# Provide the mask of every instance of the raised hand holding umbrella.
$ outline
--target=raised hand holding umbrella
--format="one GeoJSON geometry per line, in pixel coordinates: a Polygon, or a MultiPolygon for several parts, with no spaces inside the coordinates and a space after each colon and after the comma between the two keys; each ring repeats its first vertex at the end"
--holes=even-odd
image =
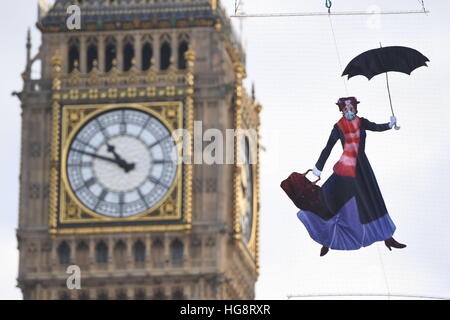
{"type": "MultiPolygon", "coordinates": [[[[342,75],[343,76],[347,75],[348,79],[358,75],[362,75],[368,78],[368,80],[377,75],[382,73],[386,73],[386,81],[390,104],[392,114],[391,121],[396,122],[392,104],[392,100],[390,92],[389,83],[388,72],[392,71],[401,72],[410,75],[412,71],[422,66],[427,66],[426,62],[430,60],[417,50],[411,48],[399,46],[382,47],[380,43],[380,48],[369,50],[359,55],[349,62],[342,75]]],[[[395,130],[401,129],[395,122],[395,130]]]]}

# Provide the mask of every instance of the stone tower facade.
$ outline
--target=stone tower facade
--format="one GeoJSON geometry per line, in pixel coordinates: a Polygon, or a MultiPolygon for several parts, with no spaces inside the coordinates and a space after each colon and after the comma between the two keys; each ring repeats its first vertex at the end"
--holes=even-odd
{"type": "Polygon", "coordinates": [[[20,258],[18,284],[25,299],[253,299],[258,272],[259,204],[259,114],[262,106],[242,87],[245,76],[245,54],[218,0],[57,0],[48,12],[39,18],[37,25],[42,34],[42,43],[36,56],[31,55],[31,40],[27,42],[27,58],[23,90],[17,94],[22,107],[22,131],[19,222],[17,235],[20,258]],[[236,135],[231,135],[233,150],[232,161],[226,164],[201,161],[173,162],[176,157],[195,158],[196,150],[202,150],[213,140],[201,136],[208,129],[226,136],[227,129],[248,129],[257,133],[241,139],[236,135]],[[182,128],[192,139],[183,140],[183,154],[174,136],[158,138],[162,131],[171,133],[182,128]],[[80,29],[68,30],[67,19],[80,12],[80,29]],[[77,275],[79,269],[81,288],[68,288],[68,277],[77,275]],[[41,63],[40,79],[31,79],[31,68],[36,61],[41,63]],[[76,5],[79,11],[66,11],[70,5],[76,5]],[[148,153],[151,165],[142,163],[148,153]],[[237,161],[243,154],[246,162],[237,161]],[[199,124],[204,132],[197,131],[199,124]]]}

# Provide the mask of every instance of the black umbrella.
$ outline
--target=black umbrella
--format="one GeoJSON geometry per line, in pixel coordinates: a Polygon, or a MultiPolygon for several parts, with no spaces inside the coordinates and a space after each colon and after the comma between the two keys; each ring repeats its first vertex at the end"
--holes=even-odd
{"type": "MultiPolygon", "coordinates": [[[[417,68],[423,66],[427,66],[426,62],[430,60],[417,50],[411,48],[399,46],[381,47],[381,43],[379,48],[370,50],[363,53],[354,58],[346,67],[342,75],[343,76],[347,75],[349,80],[352,76],[362,75],[370,79],[378,74],[385,73],[388,92],[392,115],[394,115],[389,85],[388,72],[392,71],[401,72],[409,75],[417,68]]],[[[397,130],[401,127],[395,127],[397,130]]]]}

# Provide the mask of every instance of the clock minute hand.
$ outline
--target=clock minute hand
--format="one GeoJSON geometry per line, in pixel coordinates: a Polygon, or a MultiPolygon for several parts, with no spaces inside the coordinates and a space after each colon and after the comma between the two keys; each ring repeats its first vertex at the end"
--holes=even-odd
{"type": "Polygon", "coordinates": [[[119,157],[115,156],[115,158],[110,158],[93,153],[76,149],[72,148],[72,150],[77,152],[91,156],[100,159],[111,162],[116,164],[121,168],[127,173],[131,170],[134,169],[135,165],[134,163],[130,164],[126,163],[124,160],[119,157]]]}
{"type": "Polygon", "coordinates": [[[101,155],[97,155],[97,154],[86,151],[81,150],[73,148],[71,148],[71,150],[79,153],[91,156],[95,158],[96,158],[111,162],[118,164],[119,164],[117,160],[118,159],[110,158],[101,155]]]}
{"type": "Polygon", "coordinates": [[[114,163],[116,164],[127,172],[134,168],[134,164],[132,164],[132,166],[126,163],[124,163],[117,159],[111,158],[106,157],[101,155],[97,155],[97,154],[81,150],[75,149],[76,148],[71,148],[71,150],[79,153],[91,156],[95,158],[96,158],[114,163]]]}

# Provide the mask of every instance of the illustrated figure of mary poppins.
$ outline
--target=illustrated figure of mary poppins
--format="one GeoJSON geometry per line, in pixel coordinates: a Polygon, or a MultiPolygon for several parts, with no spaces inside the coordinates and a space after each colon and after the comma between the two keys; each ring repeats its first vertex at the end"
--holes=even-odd
{"type": "Polygon", "coordinates": [[[339,98],[337,104],[343,116],[333,127],[327,143],[320,156],[313,170],[314,175],[319,177],[334,145],[339,139],[343,147],[343,154],[333,168],[333,173],[322,186],[322,192],[323,200],[329,212],[327,217],[320,216],[312,211],[301,210],[296,214],[308,231],[311,238],[323,246],[319,254],[323,256],[328,253],[329,249],[344,250],[356,250],[370,245],[377,241],[384,241],[388,249],[395,248],[403,248],[407,246],[396,241],[393,237],[396,227],[389,215],[375,176],[365,153],[366,130],[382,132],[393,128],[396,124],[396,116],[391,116],[389,123],[377,124],[357,115],[357,106],[360,102],[354,97],[339,98]]]}

